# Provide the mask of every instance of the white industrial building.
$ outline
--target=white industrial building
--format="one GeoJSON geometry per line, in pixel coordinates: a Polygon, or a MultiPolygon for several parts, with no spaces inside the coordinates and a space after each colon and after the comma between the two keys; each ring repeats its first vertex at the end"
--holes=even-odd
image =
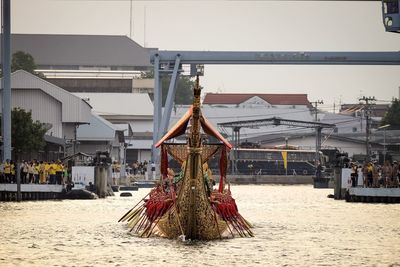
{"type": "MultiPolygon", "coordinates": [[[[112,127],[123,132],[125,143],[126,162],[131,163],[136,160],[141,161],[145,160],[149,161],[151,158],[152,134],[153,130],[153,105],[148,94],[136,93],[73,93],[77,96],[88,102],[93,108],[94,113],[111,123],[112,127]]],[[[89,132],[86,138],[90,138],[89,132]]],[[[118,157],[114,155],[114,159],[118,159],[118,157]]],[[[94,137],[97,133],[92,133],[94,137]]]]}
{"type": "Polygon", "coordinates": [[[11,81],[12,89],[11,94],[12,101],[11,108],[20,108],[26,111],[31,111],[33,121],[39,120],[40,122],[48,124],[50,127],[46,134],[45,139],[48,144],[46,149],[38,156],[44,159],[56,159],[62,157],[66,151],[66,141],[72,142],[75,138],[76,130],[77,126],[89,123],[91,116],[91,106],[86,102],[59,87],[52,84],[32,74],[22,70],[19,70],[11,74],[11,81]],[[49,146],[54,143],[53,149],[49,146]]]}
{"type": "Polygon", "coordinates": [[[114,160],[121,161],[121,163],[124,159],[124,145],[125,141],[123,131],[114,126],[113,124],[102,118],[93,111],[90,119],[89,124],[82,125],[78,127],[77,132],[77,136],[76,151],[82,152],[94,156],[96,153],[96,151],[106,151],[110,153],[110,157],[114,160]]]}
{"type": "Polygon", "coordinates": [[[115,160],[124,160],[125,142],[123,131],[98,115],[93,112],[92,107],[88,102],[37,76],[22,70],[14,72],[11,76],[12,92],[12,108],[20,108],[31,112],[33,121],[37,120],[48,125],[49,129],[45,136],[46,146],[44,150],[35,155],[23,155],[25,159],[34,158],[45,160],[59,159],[81,151],[95,157],[96,151],[107,151],[115,160]]]}

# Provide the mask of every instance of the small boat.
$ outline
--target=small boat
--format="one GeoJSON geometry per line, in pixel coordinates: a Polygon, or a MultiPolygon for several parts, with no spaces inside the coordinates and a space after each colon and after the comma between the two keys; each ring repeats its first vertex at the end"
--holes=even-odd
{"type": "Polygon", "coordinates": [[[138,191],[138,186],[134,184],[135,185],[127,186],[120,186],[119,191],[138,191]]]}
{"type": "Polygon", "coordinates": [[[200,111],[200,96],[201,88],[199,84],[199,77],[197,76],[194,92],[193,104],[186,113],[156,145],[161,150],[160,169],[161,175],[159,180],[151,191],[118,221],[127,223],[131,230],[141,237],[160,236],[173,239],[210,240],[236,236],[249,237],[253,236],[250,223],[242,217],[238,210],[235,200],[232,196],[229,183],[226,179],[226,175],[228,159],[227,155],[232,146],[207,120],[200,111]],[[213,157],[219,157],[220,180],[218,188],[214,189],[212,176],[207,163],[213,157]],[[169,166],[168,156],[172,158],[181,165],[181,170],[177,176],[169,166]],[[185,134],[187,143],[168,143],[168,141],[185,134]],[[211,141],[217,139],[217,143],[211,141]]]}
{"type": "Polygon", "coordinates": [[[65,193],[61,198],[64,199],[96,199],[98,198],[97,194],[94,193],[85,189],[74,189],[65,193]]]}
{"type": "Polygon", "coordinates": [[[120,195],[120,197],[131,197],[132,195],[132,193],[128,192],[121,192],[120,195]]]}
{"type": "Polygon", "coordinates": [[[139,180],[135,182],[134,181],[134,185],[138,187],[139,188],[152,188],[156,185],[155,181],[145,180],[139,180]]]}

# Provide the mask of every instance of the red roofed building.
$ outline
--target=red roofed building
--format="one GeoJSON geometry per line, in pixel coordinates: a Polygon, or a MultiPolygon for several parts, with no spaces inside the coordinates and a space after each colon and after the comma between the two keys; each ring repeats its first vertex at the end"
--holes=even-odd
{"type": "Polygon", "coordinates": [[[229,93],[206,93],[203,103],[205,105],[237,106],[243,106],[264,105],[269,107],[278,106],[288,106],[292,107],[301,106],[306,106],[310,108],[311,106],[310,102],[308,101],[307,94],[251,94],[229,93]]]}

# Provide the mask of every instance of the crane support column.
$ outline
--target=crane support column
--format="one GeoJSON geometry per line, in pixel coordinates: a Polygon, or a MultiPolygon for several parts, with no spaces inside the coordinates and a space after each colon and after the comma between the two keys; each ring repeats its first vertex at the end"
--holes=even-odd
{"type": "Polygon", "coordinates": [[[3,146],[2,153],[3,161],[7,159],[11,159],[11,22],[10,17],[11,5],[10,0],[3,0],[3,10],[2,14],[3,30],[2,40],[3,44],[2,49],[3,74],[2,85],[3,90],[2,103],[2,128],[3,146]]]}
{"type": "Polygon", "coordinates": [[[154,78],[155,82],[154,87],[154,101],[153,106],[154,104],[153,125],[153,138],[152,153],[151,158],[152,156],[152,161],[156,163],[159,161],[158,156],[158,149],[154,147],[158,140],[159,131],[159,127],[161,115],[162,87],[161,89],[160,79],[160,75],[159,71],[160,67],[159,55],[155,55],[154,60],[154,78]]]}
{"type": "Polygon", "coordinates": [[[164,111],[162,116],[161,125],[159,129],[158,138],[159,139],[161,139],[162,135],[166,133],[168,129],[169,122],[176,93],[176,87],[177,89],[176,82],[177,80],[179,75],[180,55],[178,54],[175,60],[175,64],[174,67],[169,86],[168,93],[165,105],[164,111]]]}

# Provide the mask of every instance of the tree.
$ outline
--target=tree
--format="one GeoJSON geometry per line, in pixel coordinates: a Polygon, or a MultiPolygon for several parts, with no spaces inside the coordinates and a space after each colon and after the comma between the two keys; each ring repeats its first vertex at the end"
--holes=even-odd
{"type": "Polygon", "coordinates": [[[16,157],[22,153],[28,153],[36,151],[43,149],[45,144],[44,137],[45,134],[48,129],[45,124],[39,121],[33,122],[31,111],[27,112],[23,109],[19,108],[14,108],[11,113],[11,136],[12,138],[11,143],[16,157]]]}
{"type": "Polygon", "coordinates": [[[400,126],[400,99],[394,98],[390,107],[383,118],[381,122],[381,124],[382,126],[388,124],[389,124],[392,126],[400,126]]]}
{"type": "MultiPolygon", "coordinates": [[[[192,88],[194,87],[194,82],[187,76],[179,75],[176,86],[177,86],[176,91],[174,102],[179,105],[183,104],[185,105],[192,104],[193,96],[193,92],[192,88]]],[[[171,76],[165,75],[161,77],[162,93],[162,104],[164,107],[168,92],[170,80],[171,80],[171,76]]],[[[150,71],[142,73],[141,78],[146,79],[150,78],[154,78],[154,73],[152,69],[150,71]]]]}
{"type": "Polygon", "coordinates": [[[34,60],[33,56],[28,53],[26,53],[22,51],[17,51],[12,55],[11,72],[21,69],[36,75],[35,70],[37,67],[34,61],[34,60]]]}
{"type": "MultiPolygon", "coordinates": [[[[192,104],[193,100],[193,92],[194,82],[187,76],[179,76],[176,86],[177,86],[176,91],[176,93],[174,101],[175,104],[179,105],[183,104],[184,105],[192,104]]],[[[164,107],[166,100],[168,92],[170,82],[171,78],[170,76],[164,76],[162,79],[162,102],[164,107]]]]}

